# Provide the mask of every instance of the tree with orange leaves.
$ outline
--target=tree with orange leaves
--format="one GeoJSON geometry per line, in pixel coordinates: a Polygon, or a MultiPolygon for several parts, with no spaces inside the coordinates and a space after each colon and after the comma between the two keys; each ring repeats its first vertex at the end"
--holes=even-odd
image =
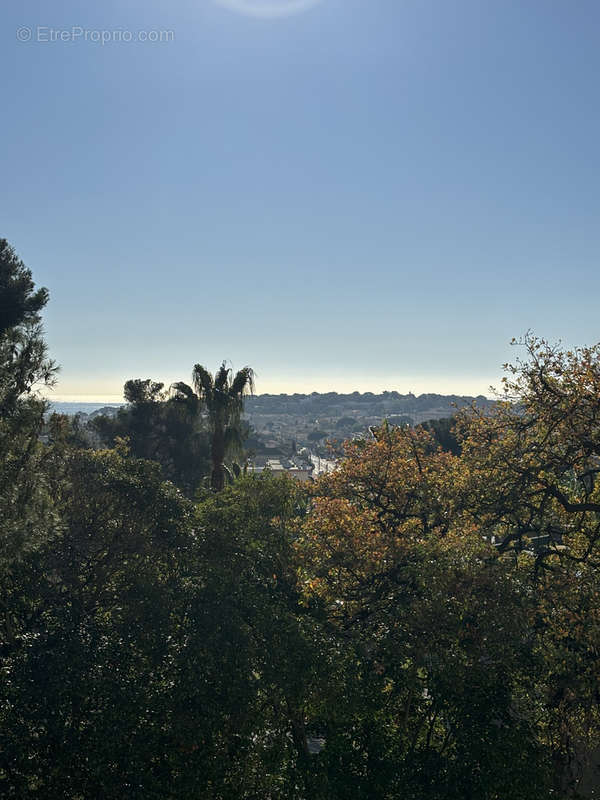
{"type": "Polygon", "coordinates": [[[440,450],[426,430],[392,429],[385,425],[374,432],[373,440],[348,444],[345,460],[336,472],[321,479],[315,487],[312,508],[297,545],[307,603],[325,616],[347,660],[343,691],[332,699],[325,755],[329,779],[338,787],[344,783],[343,774],[351,777],[354,797],[515,798],[547,797],[548,768],[532,723],[534,641],[530,632],[535,613],[523,576],[516,574],[478,530],[463,504],[465,493],[464,465],[460,458],[440,450]]]}
{"type": "Polygon", "coordinates": [[[538,696],[544,697],[544,711],[538,727],[553,757],[556,793],[567,798],[594,785],[590,776],[598,770],[597,743],[600,731],[600,540],[600,345],[566,350],[529,334],[514,344],[524,347],[527,357],[507,367],[503,396],[492,416],[476,413],[462,414],[458,424],[464,469],[464,506],[469,520],[482,535],[494,541],[500,553],[513,558],[517,569],[529,565],[532,572],[531,589],[537,601],[536,646],[545,666],[539,677],[538,696]]]}

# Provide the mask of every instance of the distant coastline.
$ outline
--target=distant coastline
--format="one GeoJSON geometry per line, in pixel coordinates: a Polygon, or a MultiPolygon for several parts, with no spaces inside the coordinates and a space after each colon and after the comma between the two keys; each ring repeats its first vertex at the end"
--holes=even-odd
{"type": "Polygon", "coordinates": [[[71,415],[84,414],[89,415],[101,409],[110,408],[119,408],[126,404],[122,403],[75,402],[66,402],[50,401],[50,411],[59,414],[71,415]]]}

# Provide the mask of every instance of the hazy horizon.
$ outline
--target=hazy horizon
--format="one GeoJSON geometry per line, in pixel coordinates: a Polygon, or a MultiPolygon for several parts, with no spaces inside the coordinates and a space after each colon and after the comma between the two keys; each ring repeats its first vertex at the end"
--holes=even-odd
{"type": "MultiPolygon", "coordinates": [[[[340,382],[336,384],[328,384],[317,381],[312,384],[264,382],[258,376],[255,394],[303,394],[335,392],[342,394],[349,394],[353,392],[380,394],[384,391],[396,391],[404,395],[411,393],[417,395],[433,393],[442,395],[477,396],[481,395],[491,397],[490,387],[501,390],[500,378],[482,385],[479,381],[455,381],[449,380],[437,381],[433,378],[429,380],[403,380],[398,382],[388,381],[371,381],[340,382]]],[[[57,402],[96,403],[117,403],[124,402],[122,392],[105,393],[93,392],[86,393],[76,392],[67,393],[60,390],[60,382],[54,391],[45,393],[49,400],[57,402]]],[[[160,375],[131,375],[130,377],[146,379],[161,380],[160,375]]],[[[178,380],[182,380],[181,376],[164,382],[166,387],[178,380]]]]}

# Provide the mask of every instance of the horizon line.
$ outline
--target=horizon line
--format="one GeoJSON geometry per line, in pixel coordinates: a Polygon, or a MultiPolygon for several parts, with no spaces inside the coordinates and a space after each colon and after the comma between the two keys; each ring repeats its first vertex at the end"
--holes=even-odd
{"type": "MultiPolygon", "coordinates": [[[[396,394],[401,397],[413,396],[417,398],[429,395],[444,397],[452,397],[476,399],[482,397],[488,400],[498,399],[491,393],[483,393],[473,394],[454,392],[433,391],[415,392],[410,391],[403,393],[396,390],[367,391],[363,392],[357,391],[339,391],[335,390],[325,391],[316,391],[308,392],[257,392],[245,397],[262,397],[266,396],[281,397],[305,396],[335,394],[341,396],[350,396],[357,394],[362,397],[366,395],[371,395],[377,397],[387,394],[396,394]]],[[[62,394],[55,396],[47,394],[42,394],[43,399],[56,403],[102,404],[113,405],[117,404],[124,405],[128,404],[122,395],[113,395],[85,394],[73,393],[75,394],[62,394]]]]}

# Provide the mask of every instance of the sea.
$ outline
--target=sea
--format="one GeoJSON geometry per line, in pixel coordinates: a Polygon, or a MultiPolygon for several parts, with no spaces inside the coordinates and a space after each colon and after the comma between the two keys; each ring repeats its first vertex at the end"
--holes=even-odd
{"type": "Polygon", "coordinates": [[[55,413],[69,415],[84,414],[89,415],[101,409],[117,409],[123,406],[125,403],[105,403],[83,402],[60,402],[50,401],[50,411],[55,413]]]}

